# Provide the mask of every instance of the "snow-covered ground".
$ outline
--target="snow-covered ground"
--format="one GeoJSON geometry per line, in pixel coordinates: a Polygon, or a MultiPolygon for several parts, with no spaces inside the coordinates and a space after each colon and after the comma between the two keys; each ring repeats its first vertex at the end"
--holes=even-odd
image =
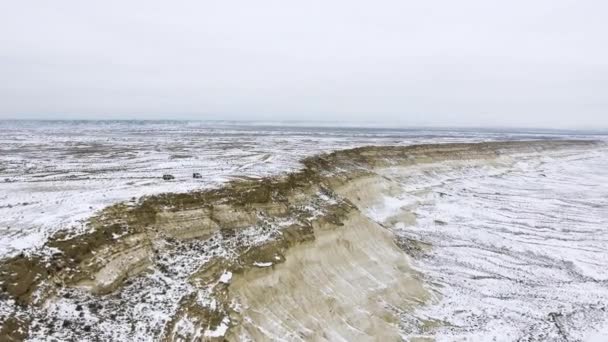
{"type": "Polygon", "coordinates": [[[303,157],[344,148],[366,145],[385,145],[504,139],[525,139],[545,137],[567,137],[556,133],[528,133],[412,130],[357,128],[305,127],[273,125],[206,122],[156,122],[126,121],[118,122],[56,121],[52,122],[0,121],[0,257],[11,255],[43,244],[49,235],[60,229],[83,230],[82,222],[99,210],[113,203],[132,200],[144,195],[166,192],[181,192],[216,186],[235,177],[257,177],[276,174],[298,168],[303,157]],[[174,181],[162,181],[162,174],[175,175],[174,181]],[[201,172],[202,179],[192,179],[192,172],[201,172]]]}
{"type": "MultiPolygon", "coordinates": [[[[386,176],[400,183],[404,191],[401,195],[386,197],[378,207],[368,210],[369,216],[381,222],[400,208],[409,207],[416,214],[416,222],[409,225],[399,222],[391,227],[398,236],[430,244],[433,249],[413,259],[414,266],[420,270],[436,295],[436,300],[412,313],[416,320],[424,319],[438,326],[428,334],[439,341],[608,341],[608,151],[605,147],[586,151],[560,151],[537,155],[520,156],[513,165],[511,158],[503,158],[502,162],[489,164],[444,162],[438,165],[425,165],[385,172],[386,176]]],[[[415,331],[416,336],[424,335],[424,331],[415,331]]]]}
{"type": "MultiPolygon", "coordinates": [[[[570,150],[523,154],[515,158],[506,155],[496,160],[455,160],[382,170],[383,179],[397,184],[402,190],[367,209],[367,214],[393,231],[397,237],[432,245],[410,260],[434,295],[432,302],[402,314],[401,328],[405,338],[427,336],[442,341],[464,340],[529,341],[561,340],[605,341],[608,335],[608,171],[608,149],[604,146],[586,150],[570,150]],[[389,219],[403,209],[414,212],[412,221],[389,219]]],[[[298,160],[318,153],[364,145],[405,145],[421,143],[465,142],[514,139],[563,138],[608,140],[606,136],[538,133],[395,130],[362,128],[298,127],[223,124],[204,122],[0,122],[0,258],[42,245],[48,236],[60,229],[83,230],[82,222],[107,205],[161,192],[181,192],[217,186],[234,178],[275,175],[301,167],[298,160]],[[162,174],[174,174],[174,181],[162,181],[162,174]],[[193,179],[192,172],[200,172],[203,178],[193,179]]],[[[103,335],[100,340],[153,340],[173,316],[184,295],[195,293],[189,276],[211,258],[232,253],[232,243],[237,240],[255,244],[292,221],[288,218],[268,222],[268,231],[247,227],[232,237],[223,237],[219,232],[206,241],[176,242],[146,275],[128,281],[118,293],[99,298],[75,288],[62,289],[63,295],[28,313],[33,319],[31,340],[47,340],[50,335],[67,340],[85,328],[103,335]],[[60,329],[65,320],[83,323],[78,329],[60,329]]],[[[9,301],[0,306],[1,317],[26,310],[9,301]]],[[[196,294],[202,306],[216,306],[216,302],[206,290],[196,294]]],[[[205,331],[206,337],[223,336],[230,322],[223,322],[216,329],[205,331]]],[[[175,330],[200,332],[186,318],[176,323],[175,330]]],[[[225,271],[217,282],[225,285],[237,278],[225,271]]],[[[272,268],[273,262],[254,262],[256,268],[272,268]]],[[[334,201],[323,193],[314,200],[334,201]]]]}

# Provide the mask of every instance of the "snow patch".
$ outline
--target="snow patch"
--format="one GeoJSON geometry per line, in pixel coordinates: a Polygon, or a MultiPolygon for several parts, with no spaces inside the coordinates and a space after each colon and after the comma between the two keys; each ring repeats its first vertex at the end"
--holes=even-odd
{"type": "Polygon", "coordinates": [[[222,337],[226,334],[227,330],[228,330],[230,321],[228,317],[224,317],[224,318],[218,327],[217,327],[213,330],[207,330],[204,332],[204,336],[207,337],[211,337],[215,338],[222,337]]]}
{"type": "Polygon", "coordinates": [[[230,283],[230,282],[232,278],[232,272],[228,271],[225,271],[221,276],[219,279],[219,282],[222,283],[226,283],[226,284],[230,283]]]}
{"type": "Polygon", "coordinates": [[[273,263],[271,262],[254,262],[254,266],[263,268],[264,267],[269,267],[273,265],[273,263]]]}

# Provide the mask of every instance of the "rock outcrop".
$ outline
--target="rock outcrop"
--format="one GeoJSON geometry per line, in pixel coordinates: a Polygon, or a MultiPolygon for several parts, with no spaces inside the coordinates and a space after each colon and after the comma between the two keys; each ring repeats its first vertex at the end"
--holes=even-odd
{"type": "MultiPolygon", "coordinates": [[[[145,336],[168,341],[212,340],[271,340],[279,337],[297,340],[353,340],[368,339],[399,340],[401,312],[426,301],[430,296],[417,273],[409,267],[407,250],[381,224],[362,215],[359,208],[372,206],[380,193],[398,191],[373,170],[453,160],[491,160],[501,157],[561,148],[590,148],[595,141],[547,141],[428,145],[401,147],[367,147],[335,152],[306,159],[301,171],[273,178],[234,181],[219,189],[179,194],[163,194],[142,198],[137,205],[115,204],[89,220],[90,233],[74,236],[66,231],[50,238],[43,252],[17,256],[0,262],[0,301],[8,307],[1,319],[0,339],[19,340],[29,336],[59,335],[69,339],[82,339],[88,336],[145,336]],[[168,307],[159,321],[140,322],[141,311],[125,318],[111,308],[128,307],[138,300],[161,302],[168,307]],[[77,308],[85,303],[89,309],[75,311],[88,313],[59,322],[50,310],[61,301],[67,301],[77,308]],[[117,329],[113,332],[95,330],[114,325],[131,325],[130,332],[117,329]],[[154,297],[149,296],[160,286],[163,290],[154,297]],[[91,326],[85,322],[96,322],[99,327],[91,326]]],[[[388,219],[412,223],[416,219],[405,210],[388,219]]]]}

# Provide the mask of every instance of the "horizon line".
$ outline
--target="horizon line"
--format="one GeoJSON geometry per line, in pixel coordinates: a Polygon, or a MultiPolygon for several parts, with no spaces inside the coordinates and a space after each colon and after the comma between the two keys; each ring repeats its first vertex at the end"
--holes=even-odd
{"type": "Polygon", "coordinates": [[[578,132],[585,132],[608,133],[608,127],[588,128],[589,127],[567,128],[559,128],[543,126],[538,126],[498,125],[494,126],[486,125],[447,125],[438,124],[422,125],[418,124],[406,125],[399,123],[394,124],[365,121],[354,121],[348,122],[328,120],[279,120],[245,119],[89,119],[78,119],[74,118],[58,119],[49,119],[29,118],[25,119],[5,118],[0,118],[0,122],[177,122],[198,122],[221,123],[231,125],[242,123],[258,124],[259,126],[263,126],[315,128],[362,128],[385,129],[418,129],[441,130],[520,130],[524,131],[539,130],[543,131],[578,132]],[[289,126],[289,124],[299,124],[294,126],[289,126]]]}

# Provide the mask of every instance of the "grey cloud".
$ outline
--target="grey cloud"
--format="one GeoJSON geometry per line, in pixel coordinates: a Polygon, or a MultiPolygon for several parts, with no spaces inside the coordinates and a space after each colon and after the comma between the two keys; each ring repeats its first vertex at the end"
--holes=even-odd
{"type": "Polygon", "coordinates": [[[608,127],[608,23],[605,19],[608,3],[599,0],[509,1],[301,1],[107,1],[91,2],[65,1],[7,1],[0,4],[0,118],[90,118],[300,120],[360,121],[402,125],[535,126],[563,128],[608,127]]]}

